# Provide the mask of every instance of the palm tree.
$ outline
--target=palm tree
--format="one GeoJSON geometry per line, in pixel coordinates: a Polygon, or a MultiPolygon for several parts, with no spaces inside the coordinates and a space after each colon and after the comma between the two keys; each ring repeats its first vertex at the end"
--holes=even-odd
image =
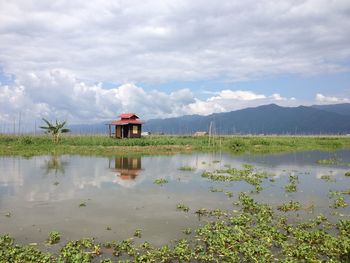
{"type": "Polygon", "coordinates": [[[46,132],[44,133],[52,134],[53,138],[53,140],[56,144],[59,140],[59,137],[61,133],[66,133],[70,131],[69,129],[65,128],[64,127],[66,123],[66,121],[61,122],[61,123],[56,120],[56,122],[55,124],[51,123],[47,120],[44,117],[43,120],[47,125],[48,126],[42,126],[39,128],[46,130],[46,132]]]}

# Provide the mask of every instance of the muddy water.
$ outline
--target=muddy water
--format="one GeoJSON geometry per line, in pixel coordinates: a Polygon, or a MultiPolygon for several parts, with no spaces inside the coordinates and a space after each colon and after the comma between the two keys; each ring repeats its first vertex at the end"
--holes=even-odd
{"type": "MultiPolygon", "coordinates": [[[[258,170],[268,172],[275,180],[264,180],[262,192],[253,195],[256,199],[270,204],[275,207],[290,199],[299,200],[306,209],[296,215],[304,217],[322,213],[328,216],[349,218],[349,208],[329,209],[333,201],[328,196],[329,190],[341,190],[350,188],[350,178],[343,175],[350,170],[350,151],[338,151],[336,152],[308,152],[260,156],[256,155],[233,156],[228,154],[212,154],[204,153],[182,154],[171,156],[120,157],[113,158],[73,156],[38,156],[27,159],[20,157],[0,157],[0,234],[9,234],[22,243],[35,242],[43,245],[49,231],[54,230],[61,232],[63,241],[85,237],[94,237],[101,241],[124,239],[132,236],[136,229],[142,229],[142,239],[150,241],[156,246],[172,240],[185,237],[181,230],[189,227],[194,228],[204,223],[209,218],[198,218],[194,212],[200,208],[215,209],[234,209],[232,204],[237,198],[239,192],[253,190],[252,186],[244,182],[213,182],[201,177],[202,171],[220,169],[227,165],[239,168],[244,164],[252,164],[258,170]],[[284,187],[288,182],[289,175],[298,175],[299,180],[297,193],[286,193],[284,187]],[[315,161],[335,157],[339,162],[335,165],[319,165],[315,161]],[[176,210],[176,203],[183,203],[191,207],[188,213],[176,210]],[[161,186],[154,184],[154,179],[165,178],[169,182],[161,186]],[[194,167],[195,171],[182,171],[178,169],[183,166],[194,167]],[[329,175],[332,180],[326,181],[320,178],[324,175],[329,175]],[[224,192],[210,192],[211,188],[222,189],[224,192]],[[224,193],[228,191],[234,193],[231,199],[224,193]]],[[[350,203],[348,195],[345,200],[350,203]]]]}

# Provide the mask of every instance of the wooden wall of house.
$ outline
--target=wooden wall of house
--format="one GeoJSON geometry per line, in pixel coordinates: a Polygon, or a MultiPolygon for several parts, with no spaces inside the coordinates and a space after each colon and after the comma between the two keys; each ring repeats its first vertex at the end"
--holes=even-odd
{"type": "Polygon", "coordinates": [[[140,138],[141,136],[141,125],[139,124],[129,124],[129,138],[140,138]],[[138,127],[137,128],[137,133],[134,133],[134,126],[138,127]]]}
{"type": "Polygon", "coordinates": [[[115,137],[118,138],[122,138],[121,127],[120,125],[116,125],[115,130],[116,128],[115,132],[116,130],[115,134],[115,137]]]}
{"type": "Polygon", "coordinates": [[[117,125],[115,127],[115,137],[118,138],[140,138],[141,136],[141,131],[142,127],[141,124],[131,124],[127,125],[123,125],[125,126],[117,125]],[[123,136],[122,131],[123,133],[123,129],[128,129],[128,132],[126,136],[123,136]],[[135,134],[134,131],[134,126],[138,127],[137,128],[137,132],[135,134]]]}

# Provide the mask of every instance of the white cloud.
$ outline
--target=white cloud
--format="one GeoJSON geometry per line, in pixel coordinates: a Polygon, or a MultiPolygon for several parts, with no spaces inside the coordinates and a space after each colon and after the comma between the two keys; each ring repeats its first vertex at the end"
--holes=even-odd
{"type": "Polygon", "coordinates": [[[134,112],[140,115],[143,119],[173,117],[188,114],[210,114],[216,112],[222,112],[271,103],[283,103],[283,105],[293,105],[292,99],[282,98],[279,94],[265,95],[243,90],[223,90],[210,96],[206,99],[197,99],[189,89],[181,89],[168,93],[157,90],[146,91],[141,87],[131,83],[127,83],[114,88],[105,88],[100,84],[90,85],[77,79],[73,73],[60,70],[54,70],[45,72],[36,73],[32,72],[17,78],[16,82],[12,85],[0,86],[0,119],[2,123],[12,124],[13,120],[18,120],[20,114],[23,123],[33,122],[43,117],[51,119],[66,119],[71,123],[84,123],[99,122],[114,119],[122,112],[134,112]]]}
{"type": "Polygon", "coordinates": [[[316,93],[316,98],[315,98],[317,102],[326,103],[345,103],[350,102],[350,100],[347,98],[342,98],[331,96],[326,96],[322,94],[318,93],[317,95],[316,93]]]}
{"type": "Polygon", "coordinates": [[[274,103],[278,103],[279,105],[290,106],[296,106],[296,99],[292,97],[293,98],[286,98],[276,93],[269,96],[261,94],[257,94],[252,91],[234,90],[223,90],[216,95],[209,98],[205,100],[198,100],[197,98],[195,102],[188,105],[189,109],[189,112],[197,114],[206,115],[217,112],[226,112],[230,111],[237,110],[249,107],[254,107],[274,103]]]}
{"type": "Polygon", "coordinates": [[[329,1],[325,0],[307,0],[301,1],[289,0],[279,1],[267,0],[257,1],[251,0],[243,1],[237,0],[216,2],[209,0],[189,1],[185,0],[113,1],[104,0],[86,1],[82,0],[68,1],[37,1],[18,0],[0,2],[0,64],[4,71],[19,76],[31,71],[36,72],[57,69],[63,69],[73,73],[77,78],[92,81],[104,81],[123,83],[153,82],[175,80],[189,80],[219,78],[229,81],[252,79],[281,73],[314,74],[328,72],[348,71],[349,67],[344,62],[350,59],[350,35],[347,30],[350,26],[350,2],[346,0],[329,1]]]}
{"type": "MultiPolygon", "coordinates": [[[[279,94],[277,93],[275,93],[271,95],[271,98],[275,99],[277,101],[284,101],[288,99],[284,97],[283,97],[279,94]]],[[[292,98],[289,99],[294,100],[296,99],[292,97],[292,98]]]]}
{"type": "Polygon", "coordinates": [[[210,101],[221,100],[225,99],[234,100],[238,100],[247,101],[259,99],[264,99],[267,97],[264,95],[257,94],[251,91],[247,91],[237,90],[238,91],[230,90],[223,90],[217,94],[219,95],[217,96],[212,97],[208,100],[210,101]]]}

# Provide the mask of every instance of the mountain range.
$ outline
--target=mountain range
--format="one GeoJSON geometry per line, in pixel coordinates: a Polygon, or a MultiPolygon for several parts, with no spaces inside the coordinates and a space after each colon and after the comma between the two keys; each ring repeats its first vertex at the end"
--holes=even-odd
{"type": "MultiPolygon", "coordinates": [[[[161,119],[152,119],[147,121],[143,126],[143,131],[148,131],[152,133],[177,134],[192,134],[197,131],[208,131],[211,124],[212,131],[218,134],[350,134],[350,103],[342,103],[344,104],[321,105],[290,107],[284,107],[272,104],[249,108],[228,112],[211,114],[206,116],[198,115],[187,115],[180,117],[161,119]]],[[[96,124],[92,125],[71,125],[72,132],[89,133],[105,133],[107,130],[105,124],[96,124]]]]}

